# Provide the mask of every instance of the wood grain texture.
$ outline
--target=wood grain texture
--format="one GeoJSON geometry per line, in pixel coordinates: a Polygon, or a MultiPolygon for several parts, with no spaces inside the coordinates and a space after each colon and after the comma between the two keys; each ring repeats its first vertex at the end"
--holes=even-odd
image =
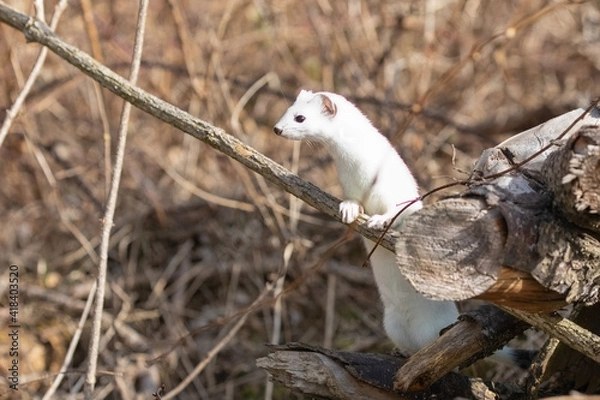
{"type": "Polygon", "coordinates": [[[270,346],[271,353],[257,361],[257,365],[270,373],[272,379],[307,395],[339,399],[392,399],[399,400],[436,399],[467,398],[476,400],[493,399],[498,398],[498,393],[503,393],[507,400],[522,398],[522,392],[516,385],[486,382],[476,378],[469,378],[451,371],[426,390],[419,393],[401,392],[392,388],[394,372],[407,361],[403,358],[380,354],[351,353],[298,343],[289,343],[281,346],[270,346]]]}
{"type": "Polygon", "coordinates": [[[447,330],[440,338],[410,357],[407,361],[396,373],[394,387],[402,392],[411,391],[421,391],[426,389],[443,376],[457,368],[468,366],[478,359],[491,355],[496,350],[501,347],[509,340],[529,328],[528,324],[517,319],[495,307],[488,305],[471,311],[460,316],[459,322],[447,330]]]}
{"type": "Polygon", "coordinates": [[[567,303],[595,304],[600,300],[600,237],[594,231],[600,178],[598,157],[600,152],[598,130],[587,125],[600,122],[600,114],[596,108],[581,118],[585,111],[570,112],[520,134],[483,153],[472,175],[475,182],[462,195],[437,202],[406,218],[396,245],[397,260],[400,269],[418,291],[433,299],[457,301],[475,297],[516,309],[532,312],[545,312],[559,309],[567,303]],[[534,153],[539,153],[538,159],[506,174],[501,174],[534,153]],[[551,135],[566,137],[562,142],[553,143],[551,135]],[[578,174],[565,185],[563,176],[578,174]],[[564,134],[560,130],[570,126],[577,130],[564,134]],[[549,150],[541,152],[545,145],[549,150]]]}
{"type": "Polygon", "coordinates": [[[397,261],[401,271],[418,291],[431,298],[443,300],[464,300],[481,294],[494,284],[500,267],[498,261],[501,257],[506,234],[500,214],[496,211],[487,209],[485,202],[477,199],[457,198],[444,200],[428,206],[407,218],[400,232],[400,239],[396,244],[397,261]]]}
{"type": "Polygon", "coordinates": [[[554,208],[572,222],[577,225],[600,234],[600,127],[593,125],[586,125],[578,131],[558,150],[550,155],[543,166],[543,175],[547,181],[548,185],[554,194],[554,208]]]}

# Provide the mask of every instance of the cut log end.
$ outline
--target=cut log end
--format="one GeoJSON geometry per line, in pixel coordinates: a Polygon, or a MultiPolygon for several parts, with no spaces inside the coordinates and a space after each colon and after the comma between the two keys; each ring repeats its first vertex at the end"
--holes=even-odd
{"type": "Polygon", "coordinates": [[[564,295],[544,287],[529,274],[525,272],[506,267],[501,267],[496,283],[485,292],[476,297],[499,305],[530,312],[548,312],[557,310],[567,305],[564,295]]]}

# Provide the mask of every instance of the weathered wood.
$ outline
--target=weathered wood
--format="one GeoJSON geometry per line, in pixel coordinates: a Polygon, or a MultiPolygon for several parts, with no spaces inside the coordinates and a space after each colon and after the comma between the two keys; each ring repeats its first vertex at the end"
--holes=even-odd
{"type": "Polygon", "coordinates": [[[444,300],[461,300],[477,296],[508,307],[534,312],[548,311],[562,307],[564,302],[594,304],[600,300],[600,239],[587,230],[569,222],[553,208],[554,195],[545,183],[544,171],[548,171],[548,165],[554,165],[554,152],[561,147],[552,145],[554,139],[562,135],[573,139],[561,142],[567,145],[566,157],[571,173],[575,167],[577,175],[574,186],[556,188],[573,194],[573,213],[580,213],[580,219],[589,220],[596,212],[598,170],[598,147],[590,128],[565,134],[564,129],[569,126],[579,129],[588,124],[600,123],[600,112],[595,108],[581,118],[583,110],[572,111],[516,136],[485,152],[476,164],[472,177],[475,183],[460,196],[439,201],[406,218],[395,246],[399,268],[418,291],[430,298],[444,300]],[[500,174],[538,152],[537,157],[521,167],[506,174],[500,174]],[[548,144],[550,149],[540,152],[548,144]]]}
{"type": "Polygon", "coordinates": [[[442,300],[464,300],[481,294],[494,284],[500,265],[498,261],[501,257],[506,234],[500,214],[496,211],[488,211],[484,201],[470,198],[457,198],[439,201],[426,207],[406,219],[400,231],[400,238],[396,244],[397,261],[401,271],[418,291],[431,298],[442,300]]]}
{"type": "Polygon", "coordinates": [[[257,359],[257,366],[266,370],[270,373],[273,380],[278,382],[289,388],[307,395],[341,399],[373,400],[411,399],[408,397],[398,396],[394,394],[369,385],[354,378],[348,371],[328,357],[322,354],[314,352],[279,351],[266,357],[257,359]]]}
{"type": "Polygon", "coordinates": [[[458,367],[464,368],[477,360],[490,355],[515,336],[522,332],[530,326],[493,306],[487,305],[466,313],[459,317],[460,322],[454,325],[449,329],[438,339],[409,358],[405,364],[396,372],[394,388],[403,392],[410,391],[421,391],[425,390],[445,375],[458,367]]]}
{"type": "Polygon", "coordinates": [[[543,175],[554,196],[554,202],[555,210],[577,225],[595,232],[600,232],[600,127],[593,125],[583,127],[578,131],[558,150],[551,154],[543,165],[543,175]]]}
{"type": "MultiPolygon", "coordinates": [[[[400,232],[400,238],[396,244],[397,260],[401,271],[409,280],[416,290],[433,299],[457,301],[476,297],[511,307],[534,312],[555,310],[565,305],[565,294],[546,288],[528,272],[520,271],[514,268],[527,268],[530,264],[523,265],[519,259],[535,260],[538,266],[540,255],[531,253],[538,239],[540,222],[527,224],[527,218],[519,219],[514,211],[502,212],[506,204],[492,209],[481,199],[467,197],[442,200],[408,217],[400,232]],[[511,267],[503,266],[502,260],[511,267]]],[[[584,238],[578,237],[576,241],[581,242],[584,238]]]]}
{"type": "Polygon", "coordinates": [[[558,339],[550,337],[540,349],[537,355],[533,361],[529,369],[529,374],[525,382],[525,386],[528,398],[535,399],[539,397],[539,392],[544,378],[545,378],[551,358],[560,342],[558,339]]]}
{"type": "MultiPolygon", "coordinates": [[[[600,337],[561,317],[538,314],[558,309],[569,303],[594,304],[600,302],[600,237],[594,233],[596,225],[599,171],[597,129],[585,125],[600,122],[600,114],[595,107],[585,117],[582,110],[573,111],[514,137],[483,154],[476,165],[472,177],[474,183],[460,196],[439,201],[406,218],[395,247],[399,268],[418,291],[431,298],[443,300],[461,300],[475,297],[496,303],[518,318],[555,337],[595,361],[600,363],[600,337]],[[571,133],[564,130],[569,126],[576,130],[571,133]],[[529,162],[517,168],[525,159],[529,162]],[[562,135],[565,139],[554,143],[562,135]]],[[[460,330],[456,325],[431,345],[414,355],[398,372],[395,383],[399,389],[424,389],[453,366],[444,359],[464,360],[476,353],[476,330],[460,330]]]]}
{"type": "MultiPolygon", "coordinates": [[[[563,387],[570,390],[574,389],[586,393],[600,393],[600,362],[595,361],[561,342],[552,353],[542,379],[548,379],[549,377],[558,373],[560,377],[559,380],[563,387]]],[[[582,307],[573,320],[581,327],[589,331],[600,332],[600,303],[589,307],[582,307]]]]}
{"type": "MultiPolygon", "coordinates": [[[[508,308],[502,308],[514,317],[492,306],[483,306],[478,309],[462,315],[459,323],[454,325],[435,341],[409,358],[405,364],[398,370],[395,380],[395,388],[402,391],[411,391],[424,390],[447,373],[458,367],[464,368],[478,359],[488,356],[530,325],[554,337],[597,363],[600,363],[600,337],[571,321],[557,315],[536,314],[508,308]]],[[[588,320],[587,325],[598,331],[599,326],[588,320]]],[[[598,370],[588,367],[588,370],[598,370]]],[[[600,370],[595,377],[600,376],[600,370]]]]}
{"type": "Polygon", "coordinates": [[[531,275],[544,286],[548,288],[564,294],[567,302],[572,303],[576,302],[591,305],[597,303],[600,297],[600,240],[586,232],[578,229],[570,229],[559,221],[545,221],[539,225],[540,239],[537,244],[537,249],[543,256],[539,262],[530,266],[531,275]]]}
{"type": "Polygon", "coordinates": [[[488,301],[501,306],[507,306],[511,305],[517,309],[528,312],[548,312],[556,310],[566,306],[565,296],[552,290],[548,289],[537,282],[531,274],[511,268],[506,267],[502,267],[494,284],[488,290],[475,298],[488,301]]]}
{"type": "Polygon", "coordinates": [[[516,317],[530,324],[541,331],[559,339],[563,343],[585,355],[596,362],[600,364],[600,337],[594,333],[565,318],[558,315],[554,315],[530,313],[505,307],[500,307],[504,310],[510,313],[516,317]]]}
{"type": "Polygon", "coordinates": [[[281,346],[270,346],[274,351],[266,357],[257,360],[257,366],[266,370],[271,374],[271,379],[305,394],[321,396],[327,398],[350,399],[411,399],[412,397],[399,397],[386,388],[386,383],[382,380],[386,375],[390,378],[387,384],[389,390],[391,386],[391,377],[396,368],[403,363],[403,359],[385,355],[337,352],[316,346],[311,346],[298,343],[289,343],[281,346]]]}
{"type": "Polygon", "coordinates": [[[473,378],[468,378],[452,371],[427,390],[417,393],[402,393],[392,388],[393,377],[396,369],[406,361],[402,358],[388,355],[344,352],[296,343],[290,343],[282,346],[271,346],[272,352],[267,356],[257,360],[257,365],[270,373],[272,379],[307,395],[339,399],[380,399],[411,400],[436,398],[441,399],[449,399],[459,397],[477,400],[489,400],[498,398],[498,393],[503,393],[504,399],[509,400],[522,398],[523,391],[516,385],[508,384],[494,384],[473,378]]]}

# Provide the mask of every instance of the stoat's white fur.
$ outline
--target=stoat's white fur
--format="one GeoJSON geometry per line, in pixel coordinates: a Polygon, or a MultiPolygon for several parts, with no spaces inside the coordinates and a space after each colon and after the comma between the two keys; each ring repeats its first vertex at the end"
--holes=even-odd
{"type": "MultiPolygon", "coordinates": [[[[389,142],[357,107],[340,95],[327,92],[313,92],[302,90],[293,104],[274,127],[276,133],[288,139],[318,141],[324,143],[334,158],[345,199],[339,206],[343,222],[352,223],[363,209],[369,215],[368,226],[381,229],[410,201],[418,198],[418,187],[409,169],[389,142]]],[[[454,302],[430,300],[417,293],[400,272],[396,264],[394,254],[383,247],[378,247],[371,258],[374,275],[384,307],[384,327],[387,334],[401,352],[411,355],[438,337],[440,330],[456,321],[458,313],[454,302]]],[[[402,223],[402,217],[421,208],[423,204],[416,202],[395,221],[394,228],[402,223]]],[[[369,251],[374,243],[365,239],[366,246],[369,251]]]]}

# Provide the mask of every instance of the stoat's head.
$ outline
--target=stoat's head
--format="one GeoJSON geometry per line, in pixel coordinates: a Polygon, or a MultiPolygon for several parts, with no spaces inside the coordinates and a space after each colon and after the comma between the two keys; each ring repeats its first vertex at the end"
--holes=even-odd
{"type": "Polygon", "coordinates": [[[335,117],[338,111],[333,94],[323,92],[315,93],[305,90],[301,90],[295,102],[284,114],[274,127],[274,131],[276,134],[292,140],[308,140],[327,141],[334,132],[333,126],[335,117]]]}

